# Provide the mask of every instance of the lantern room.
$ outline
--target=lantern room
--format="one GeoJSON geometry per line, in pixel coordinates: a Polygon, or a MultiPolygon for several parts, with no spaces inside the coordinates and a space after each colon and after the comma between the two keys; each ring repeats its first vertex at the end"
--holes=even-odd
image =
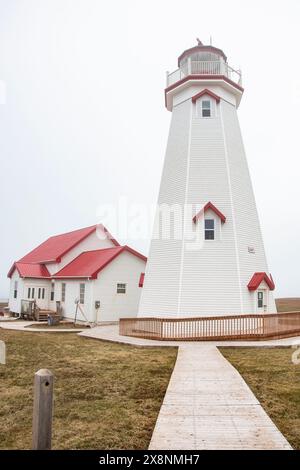
{"type": "Polygon", "coordinates": [[[227,62],[227,58],[223,51],[211,45],[203,45],[201,41],[197,39],[198,45],[184,51],[178,59],[178,69],[173,72],[167,74],[167,87],[173,85],[177,82],[187,77],[196,75],[207,76],[222,76],[232,81],[240,86],[242,82],[241,71],[233,69],[227,62]]]}

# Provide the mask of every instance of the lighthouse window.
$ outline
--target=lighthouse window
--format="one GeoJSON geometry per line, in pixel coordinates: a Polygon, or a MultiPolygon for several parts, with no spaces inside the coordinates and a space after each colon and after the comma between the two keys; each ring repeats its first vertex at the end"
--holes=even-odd
{"type": "Polygon", "coordinates": [[[125,294],[126,292],[126,284],[122,283],[118,283],[117,286],[117,293],[125,294]]]}
{"type": "Polygon", "coordinates": [[[215,223],[214,219],[205,219],[205,240],[214,240],[215,238],[215,223]]]}
{"type": "Polygon", "coordinates": [[[211,117],[211,101],[209,100],[203,100],[202,103],[202,117],[211,117]]]}

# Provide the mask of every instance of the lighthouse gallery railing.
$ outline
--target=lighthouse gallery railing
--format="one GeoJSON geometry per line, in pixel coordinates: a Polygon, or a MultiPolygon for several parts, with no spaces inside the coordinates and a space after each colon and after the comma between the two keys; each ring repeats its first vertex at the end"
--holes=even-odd
{"type": "Polygon", "coordinates": [[[219,61],[191,61],[184,67],[176,70],[172,72],[167,74],[167,87],[179,81],[189,75],[223,75],[241,86],[241,72],[234,69],[227,64],[219,61]]]}
{"type": "Polygon", "coordinates": [[[274,339],[295,336],[300,334],[300,312],[290,312],[288,313],[239,315],[174,319],[158,318],[130,318],[120,319],[119,328],[120,335],[159,340],[181,340],[186,341],[201,340],[205,341],[210,340],[251,340],[274,339]]]}

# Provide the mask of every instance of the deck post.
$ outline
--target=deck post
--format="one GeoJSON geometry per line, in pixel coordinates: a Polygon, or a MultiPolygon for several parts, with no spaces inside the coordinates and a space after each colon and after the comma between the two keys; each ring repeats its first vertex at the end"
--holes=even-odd
{"type": "Polygon", "coordinates": [[[33,450],[51,450],[52,423],[53,397],[53,382],[54,378],[52,372],[46,369],[42,369],[35,373],[34,380],[34,395],[33,418],[33,435],[32,446],[33,450]]]}

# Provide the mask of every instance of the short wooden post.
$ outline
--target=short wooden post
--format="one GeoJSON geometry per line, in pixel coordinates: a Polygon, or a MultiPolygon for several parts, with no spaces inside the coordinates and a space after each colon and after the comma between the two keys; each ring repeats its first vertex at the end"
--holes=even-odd
{"type": "Polygon", "coordinates": [[[51,450],[52,419],[53,399],[53,382],[54,378],[52,372],[46,369],[42,369],[35,373],[34,380],[34,395],[33,418],[33,442],[32,446],[33,450],[51,450]]]}

